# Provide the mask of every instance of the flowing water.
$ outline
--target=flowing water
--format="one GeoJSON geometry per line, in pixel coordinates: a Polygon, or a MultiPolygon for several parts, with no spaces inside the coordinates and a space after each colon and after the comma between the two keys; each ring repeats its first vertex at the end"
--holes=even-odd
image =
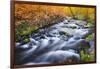
{"type": "Polygon", "coordinates": [[[20,41],[19,43],[16,43],[16,64],[20,65],[21,64],[28,65],[43,64],[47,64],[62,63],[67,62],[65,63],[72,61],[77,63],[80,62],[80,50],[86,50],[84,49],[89,48],[90,51],[91,49],[90,49],[92,45],[92,49],[93,48],[93,42],[94,42],[93,40],[89,42],[90,41],[86,41],[86,39],[85,39],[87,35],[92,34],[93,34],[93,33],[92,29],[91,29],[87,27],[86,26],[86,22],[84,21],[79,20],[75,20],[73,19],[69,21],[67,19],[63,21],[63,22],[55,24],[47,28],[41,29],[36,33],[32,33],[29,39],[30,39],[30,42],[26,43],[27,44],[21,45],[20,41]]]}

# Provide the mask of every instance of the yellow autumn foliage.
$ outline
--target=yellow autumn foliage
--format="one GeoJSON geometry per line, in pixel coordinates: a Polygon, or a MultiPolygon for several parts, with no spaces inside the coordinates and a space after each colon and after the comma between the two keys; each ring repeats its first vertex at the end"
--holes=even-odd
{"type": "Polygon", "coordinates": [[[50,22],[48,23],[52,23],[52,21],[56,19],[59,20],[59,17],[62,17],[60,18],[64,17],[69,16],[73,17],[74,16],[78,18],[79,19],[83,19],[84,20],[88,18],[91,18],[93,21],[95,18],[95,9],[94,8],[80,7],[75,7],[63,6],[59,6],[45,5],[36,5],[32,4],[34,5],[30,4],[15,4],[15,24],[17,25],[21,23],[19,22],[25,20],[26,21],[31,25],[38,25],[41,23],[39,22],[43,20],[46,21],[47,19],[47,23],[50,22]]]}

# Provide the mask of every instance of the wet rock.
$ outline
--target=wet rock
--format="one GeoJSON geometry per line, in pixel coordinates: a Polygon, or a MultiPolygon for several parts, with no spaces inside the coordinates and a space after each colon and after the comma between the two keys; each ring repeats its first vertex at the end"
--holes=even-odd
{"type": "Polygon", "coordinates": [[[88,42],[83,39],[82,39],[75,41],[66,43],[63,47],[62,45],[62,50],[66,50],[71,49],[78,51],[82,50],[80,49],[90,48],[90,46],[89,42],[88,42]]]}
{"type": "Polygon", "coordinates": [[[66,61],[67,64],[69,61],[69,60],[77,62],[79,62],[80,58],[79,54],[74,53],[69,51],[65,51],[59,50],[57,51],[52,51],[45,54],[41,56],[36,59],[35,58],[35,62],[43,62],[43,61],[51,63],[64,63],[66,61]]]}

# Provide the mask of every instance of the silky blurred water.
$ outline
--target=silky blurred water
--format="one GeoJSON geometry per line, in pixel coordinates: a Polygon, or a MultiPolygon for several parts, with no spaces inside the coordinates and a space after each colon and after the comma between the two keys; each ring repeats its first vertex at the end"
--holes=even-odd
{"type": "Polygon", "coordinates": [[[86,22],[85,21],[73,20],[69,22],[66,20],[63,21],[63,22],[55,24],[45,29],[40,29],[38,33],[33,33],[31,37],[29,38],[30,40],[31,41],[26,44],[22,45],[19,45],[22,43],[16,43],[16,64],[23,64],[28,65],[35,64],[33,65],[38,64],[44,64],[61,63],[66,62],[66,63],[70,61],[73,61],[77,63],[78,62],[80,62],[80,58],[79,51],[83,49],[83,50],[88,47],[89,48],[91,48],[90,44],[91,44],[92,46],[93,42],[92,40],[89,44],[89,42],[85,39],[88,34],[92,34],[90,32],[91,29],[89,28],[85,28],[86,24],[86,22]]]}

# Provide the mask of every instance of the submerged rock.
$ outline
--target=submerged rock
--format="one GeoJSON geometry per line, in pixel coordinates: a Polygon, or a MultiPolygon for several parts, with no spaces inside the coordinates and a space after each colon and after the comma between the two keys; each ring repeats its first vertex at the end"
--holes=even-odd
{"type": "Polygon", "coordinates": [[[43,62],[56,63],[65,63],[63,62],[69,63],[69,60],[73,62],[79,62],[80,58],[79,54],[68,51],[56,50],[58,51],[52,51],[42,55],[43,56],[39,56],[37,59],[36,58],[34,62],[39,62],[37,63],[43,62]]]}
{"type": "Polygon", "coordinates": [[[72,42],[68,42],[64,45],[62,46],[62,50],[66,50],[71,49],[78,51],[80,51],[82,48],[84,50],[86,48],[90,48],[90,46],[89,42],[85,41],[87,40],[81,39],[79,40],[77,40],[72,42]]]}

